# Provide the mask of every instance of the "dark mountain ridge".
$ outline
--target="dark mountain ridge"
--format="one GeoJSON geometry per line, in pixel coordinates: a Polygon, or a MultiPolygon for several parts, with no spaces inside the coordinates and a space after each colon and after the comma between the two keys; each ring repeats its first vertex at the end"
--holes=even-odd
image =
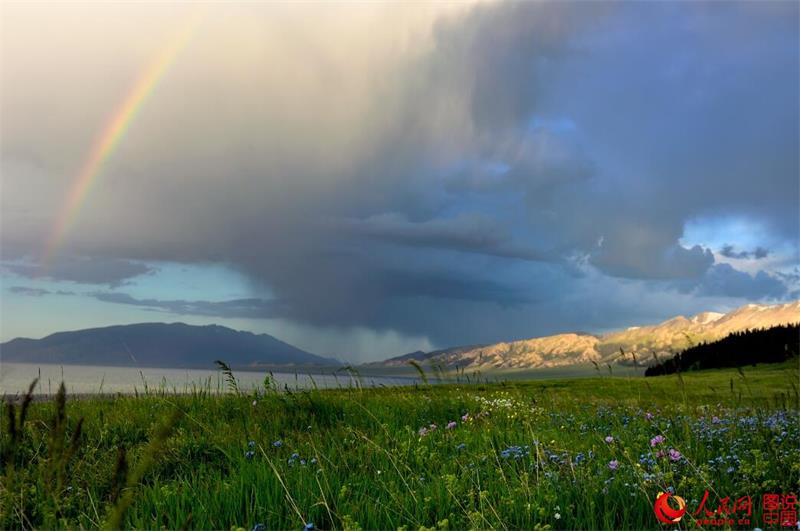
{"type": "Polygon", "coordinates": [[[182,323],[141,323],[54,333],[41,339],[16,338],[0,345],[0,361],[11,362],[156,367],[213,368],[214,360],[221,359],[233,367],[254,367],[276,365],[339,365],[338,361],[304,351],[267,334],[254,334],[217,325],[195,326],[182,323]]]}

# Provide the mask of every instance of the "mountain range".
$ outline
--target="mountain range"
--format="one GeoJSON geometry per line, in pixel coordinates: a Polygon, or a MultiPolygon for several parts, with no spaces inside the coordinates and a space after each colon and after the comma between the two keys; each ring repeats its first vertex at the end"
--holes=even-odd
{"type": "Polygon", "coordinates": [[[338,361],[306,352],[269,335],[238,331],[218,325],[196,326],[179,323],[142,323],[55,333],[41,339],[16,338],[0,345],[0,361],[11,362],[156,367],[212,368],[216,359],[222,360],[233,367],[253,367],[277,365],[339,365],[338,361]]]}
{"type": "MultiPolygon", "coordinates": [[[[800,322],[800,301],[777,305],[748,304],[728,313],[705,312],[689,317],[677,316],[658,324],[638,327],[597,335],[574,332],[493,344],[460,346],[427,352],[417,351],[366,365],[373,368],[407,366],[411,360],[423,365],[475,369],[523,369],[561,367],[593,363],[650,364],[654,358],[662,360],[690,346],[723,338],[732,332],[800,322]]],[[[277,366],[338,366],[341,362],[304,351],[269,335],[238,331],[218,325],[196,326],[179,323],[142,323],[55,333],[41,339],[19,338],[0,344],[0,361],[13,362],[118,366],[208,368],[219,358],[235,368],[251,368],[277,366]]]]}
{"type": "Polygon", "coordinates": [[[406,366],[411,359],[420,364],[453,368],[481,369],[544,368],[593,363],[649,364],[655,358],[662,360],[687,347],[725,337],[732,332],[758,328],[767,328],[781,324],[800,323],[800,300],[790,303],[775,305],[748,304],[728,313],[704,312],[690,317],[678,316],[654,325],[630,327],[626,329],[599,335],[580,333],[565,333],[543,337],[491,344],[449,348],[430,352],[414,352],[376,363],[383,366],[406,366]]]}

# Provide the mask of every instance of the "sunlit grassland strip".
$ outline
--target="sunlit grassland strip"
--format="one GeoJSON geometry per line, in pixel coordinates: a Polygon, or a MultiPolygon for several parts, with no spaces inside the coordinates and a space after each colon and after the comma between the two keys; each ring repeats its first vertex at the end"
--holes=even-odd
{"type": "MultiPolygon", "coordinates": [[[[282,391],[268,384],[256,391],[239,392],[231,385],[229,394],[155,392],[136,395],[7,405],[1,442],[0,528],[95,528],[99,527],[253,529],[259,523],[270,529],[327,528],[363,529],[430,528],[657,528],[652,503],[658,492],[672,488],[694,507],[707,489],[713,496],[759,496],[765,492],[797,492],[800,479],[797,360],[787,363],[648,378],[623,376],[486,383],[421,384],[407,387],[282,391]]],[[[694,526],[689,514],[676,527],[694,526]]],[[[760,508],[755,505],[754,527],[760,522],[760,508]]]]}

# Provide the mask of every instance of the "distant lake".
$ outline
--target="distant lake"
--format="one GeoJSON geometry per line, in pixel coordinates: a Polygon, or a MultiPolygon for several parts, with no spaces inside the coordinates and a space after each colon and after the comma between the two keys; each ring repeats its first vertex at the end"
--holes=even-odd
{"type": "MultiPolygon", "coordinates": [[[[0,395],[24,394],[34,378],[41,377],[34,393],[42,395],[55,394],[62,379],[69,394],[141,393],[147,390],[163,390],[169,392],[189,392],[205,388],[213,392],[225,392],[227,388],[224,375],[218,370],[67,365],[16,363],[0,362],[0,395]]],[[[279,390],[289,389],[334,388],[412,385],[422,383],[415,370],[408,367],[386,367],[362,366],[357,368],[359,376],[340,369],[312,367],[297,369],[297,373],[273,370],[272,375],[279,390]]],[[[606,376],[607,372],[598,370],[590,365],[551,368],[491,371],[480,373],[473,372],[459,378],[450,372],[443,383],[468,382],[471,374],[471,381],[511,381],[606,376]]],[[[263,387],[264,378],[269,374],[268,370],[233,370],[240,389],[247,391],[263,387]]],[[[618,366],[613,369],[613,376],[630,377],[642,376],[644,369],[618,366]]],[[[434,373],[426,367],[429,383],[440,383],[434,373]]]]}
{"type": "MultiPolygon", "coordinates": [[[[40,377],[35,393],[44,395],[55,394],[63,379],[68,394],[144,393],[145,389],[173,392],[190,392],[201,389],[208,389],[212,392],[223,392],[228,388],[224,376],[219,370],[120,367],[11,363],[0,363],[0,395],[24,394],[34,378],[40,377]]],[[[380,386],[412,385],[420,380],[411,376],[390,376],[364,375],[360,378],[340,370],[334,375],[332,369],[325,373],[303,372],[299,368],[297,373],[273,372],[272,376],[281,391],[286,387],[293,389],[323,388],[354,387],[360,385],[365,387],[380,386]]],[[[267,371],[233,371],[240,389],[248,391],[262,387],[267,371]]]]}

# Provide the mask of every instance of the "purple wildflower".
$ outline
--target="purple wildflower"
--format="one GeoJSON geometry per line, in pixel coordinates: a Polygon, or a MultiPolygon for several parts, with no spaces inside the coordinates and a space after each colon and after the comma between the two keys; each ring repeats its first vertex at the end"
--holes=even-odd
{"type": "Polygon", "coordinates": [[[457,424],[455,421],[451,421],[446,425],[446,429],[451,430],[455,428],[456,428],[457,424]]]}
{"type": "Polygon", "coordinates": [[[609,469],[613,470],[617,470],[619,467],[619,462],[616,460],[611,460],[608,464],[609,469]]]}
{"type": "Polygon", "coordinates": [[[462,422],[467,422],[470,418],[468,413],[465,413],[461,418],[462,422]]]}
{"type": "Polygon", "coordinates": [[[649,421],[653,419],[654,417],[654,415],[652,413],[648,412],[645,415],[645,419],[649,421]]]}
{"type": "Polygon", "coordinates": [[[670,460],[675,461],[679,461],[682,457],[681,453],[677,450],[673,448],[672,447],[669,451],[669,456],[670,460]]]}
{"type": "Polygon", "coordinates": [[[418,434],[421,438],[422,437],[428,434],[428,429],[425,427],[423,427],[418,430],[418,434]]]}
{"type": "Polygon", "coordinates": [[[610,436],[606,436],[604,440],[605,440],[606,443],[610,444],[614,442],[614,438],[613,437],[609,435],[610,436]]]}
{"type": "Polygon", "coordinates": [[[662,435],[657,435],[650,440],[650,443],[651,447],[655,447],[660,444],[661,444],[665,441],[665,437],[662,435]]]}

